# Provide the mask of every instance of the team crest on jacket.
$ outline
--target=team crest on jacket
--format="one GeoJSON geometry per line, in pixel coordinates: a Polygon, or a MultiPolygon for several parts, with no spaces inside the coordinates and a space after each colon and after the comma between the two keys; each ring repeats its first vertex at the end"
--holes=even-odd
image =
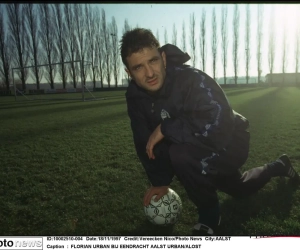
{"type": "Polygon", "coordinates": [[[164,121],[165,118],[170,118],[170,116],[168,112],[166,110],[162,109],[161,112],[161,117],[164,121]]]}

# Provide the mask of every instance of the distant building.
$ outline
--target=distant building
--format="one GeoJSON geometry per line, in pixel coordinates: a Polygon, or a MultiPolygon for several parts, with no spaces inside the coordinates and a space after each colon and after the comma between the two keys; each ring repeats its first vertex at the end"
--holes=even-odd
{"type": "Polygon", "coordinates": [[[300,85],[300,73],[274,73],[270,74],[267,74],[266,77],[266,83],[272,86],[293,86],[300,85]]]}

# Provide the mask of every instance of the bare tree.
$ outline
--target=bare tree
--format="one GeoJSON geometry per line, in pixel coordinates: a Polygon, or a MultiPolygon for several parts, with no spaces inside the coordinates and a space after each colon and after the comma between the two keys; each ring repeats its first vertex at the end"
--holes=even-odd
{"type": "Polygon", "coordinates": [[[20,79],[22,84],[22,89],[25,90],[26,88],[26,81],[28,77],[28,70],[23,68],[27,65],[29,56],[28,55],[26,48],[28,41],[28,35],[25,28],[25,23],[23,18],[22,20],[23,6],[24,5],[15,3],[7,5],[8,21],[8,26],[10,33],[12,41],[15,47],[13,59],[16,67],[21,68],[20,70],[16,72],[20,79]]]}
{"type": "Polygon", "coordinates": [[[69,74],[68,73],[66,63],[67,52],[67,48],[65,36],[66,32],[65,20],[63,18],[62,8],[60,4],[55,4],[53,9],[54,15],[54,20],[57,39],[58,56],[61,64],[59,66],[59,74],[62,81],[63,87],[65,90],[67,82],[69,74]]]}
{"type": "Polygon", "coordinates": [[[156,34],[156,38],[159,42],[159,30],[157,29],[156,34]]]}
{"type": "Polygon", "coordinates": [[[237,84],[238,72],[238,60],[239,42],[239,8],[237,4],[235,4],[233,22],[233,56],[234,74],[235,84],[237,84]]]}
{"type": "Polygon", "coordinates": [[[165,27],[164,32],[164,43],[167,44],[168,42],[168,37],[167,30],[165,27]]]}
{"type": "Polygon", "coordinates": [[[128,19],[125,19],[124,24],[124,26],[122,32],[124,34],[129,31],[131,30],[131,28],[128,22],[128,19]]]}
{"type": "Polygon", "coordinates": [[[222,49],[222,61],[223,67],[224,83],[226,86],[226,70],[227,64],[228,38],[228,28],[227,17],[227,13],[228,11],[227,6],[222,6],[221,26],[221,31],[222,49]]]}
{"type": "Polygon", "coordinates": [[[82,65],[81,66],[81,79],[83,83],[83,85],[87,85],[86,84],[87,71],[86,66],[90,66],[90,62],[85,62],[86,60],[86,55],[87,49],[89,46],[90,41],[87,38],[85,34],[86,32],[87,26],[86,17],[84,11],[84,10],[81,4],[75,4],[74,9],[74,13],[76,17],[75,20],[76,39],[77,43],[78,55],[82,65]]]}
{"type": "MultiPolygon", "coordinates": [[[[127,32],[131,30],[131,28],[129,24],[127,19],[125,19],[124,24],[124,26],[122,32],[123,35],[127,32]]],[[[130,77],[126,72],[127,71],[123,71],[123,75],[125,73],[125,75],[128,85],[130,81],[130,77]]],[[[157,37],[156,37],[158,40],[158,29],[157,32],[157,37]]]]}
{"type": "Polygon", "coordinates": [[[86,19],[87,25],[86,35],[88,40],[89,40],[89,47],[87,50],[87,57],[91,62],[91,78],[93,83],[93,87],[96,88],[96,28],[97,30],[96,25],[97,25],[96,21],[95,14],[92,9],[91,5],[86,5],[85,12],[86,19]]]}
{"type": "Polygon", "coordinates": [[[273,73],[275,57],[275,45],[274,20],[274,7],[272,7],[272,9],[270,19],[269,36],[268,56],[269,70],[271,75],[270,79],[272,85],[273,82],[272,73],[273,73]]]}
{"type": "Polygon", "coordinates": [[[211,46],[212,51],[213,73],[213,78],[216,79],[216,72],[217,54],[217,37],[218,39],[217,34],[217,28],[216,13],[215,8],[213,8],[212,21],[212,42],[211,46]]]}
{"type": "Polygon", "coordinates": [[[196,59],[196,46],[195,25],[195,15],[193,12],[191,16],[190,14],[190,41],[191,51],[192,55],[191,56],[192,66],[195,67],[196,59]]]}
{"type": "Polygon", "coordinates": [[[40,88],[40,82],[42,78],[43,74],[43,68],[36,66],[41,64],[42,59],[41,54],[39,50],[40,39],[39,36],[39,20],[37,17],[36,9],[33,4],[27,4],[24,6],[25,18],[25,22],[26,26],[29,36],[28,49],[29,47],[30,56],[32,59],[34,68],[34,72],[33,77],[35,79],[37,86],[38,91],[40,88]]]}
{"type": "Polygon", "coordinates": [[[9,42],[8,37],[7,31],[5,28],[3,12],[3,8],[0,8],[0,63],[1,61],[0,68],[0,79],[4,81],[6,89],[9,90],[10,82],[10,76],[11,58],[10,54],[11,56],[10,50],[11,52],[11,46],[9,42]]]}
{"type": "Polygon", "coordinates": [[[288,63],[287,60],[287,39],[286,22],[284,19],[283,23],[284,21],[284,27],[283,29],[284,31],[282,39],[283,39],[282,42],[282,46],[283,50],[282,55],[282,65],[283,81],[283,85],[285,82],[285,75],[287,64],[288,63]]]}
{"type": "Polygon", "coordinates": [[[94,16],[95,14],[95,22],[97,23],[96,28],[96,32],[95,30],[96,36],[96,66],[97,64],[96,70],[96,74],[100,75],[99,76],[101,88],[102,88],[105,86],[103,85],[104,81],[105,61],[105,60],[104,39],[102,33],[102,25],[101,23],[102,21],[100,9],[97,7],[93,10],[95,11],[94,16]]]}
{"type": "Polygon", "coordinates": [[[57,58],[58,54],[57,47],[55,46],[57,37],[57,33],[55,31],[55,27],[53,22],[51,21],[54,19],[53,10],[50,6],[49,4],[40,4],[39,7],[41,30],[40,28],[39,34],[41,41],[41,46],[45,56],[43,62],[47,64],[48,64],[48,66],[45,71],[45,77],[48,82],[50,85],[51,89],[54,89],[54,81],[56,73],[56,69],[57,67],[53,65],[52,64],[57,62],[57,58]]]}
{"type": "Polygon", "coordinates": [[[74,4],[71,4],[67,3],[69,4],[64,4],[64,12],[66,29],[65,36],[65,41],[67,45],[66,48],[66,55],[68,56],[67,61],[71,61],[69,69],[69,74],[71,77],[73,83],[73,87],[75,88],[77,87],[77,83],[79,80],[78,72],[79,66],[79,64],[73,61],[79,60],[78,49],[78,45],[76,41],[77,37],[74,20],[77,19],[77,15],[76,17],[74,11],[75,7],[74,4]]]}
{"type": "Polygon", "coordinates": [[[262,35],[263,25],[262,19],[263,15],[263,5],[259,4],[258,3],[257,10],[257,56],[256,54],[257,59],[258,83],[262,82],[261,81],[261,74],[262,68],[261,70],[262,59],[261,55],[262,39],[263,33],[262,35]]]}
{"type": "Polygon", "coordinates": [[[173,29],[172,40],[172,44],[176,46],[177,46],[177,30],[174,22],[173,25],[173,29]]]}
{"type": "Polygon", "coordinates": [[[106,22],[106,17],[104,9],[102,9],[102,14],[101,16],[102,20],[101,22],[102,28],[101,32],[104,39],[104,46],[105,64],[105,75],[107,82],[109,89],[111,85],[110,81],[111,81],[112,64],[111,66],[111,36],[109,32],[108,26],[106,22]]]}
{"type": "Polygon", "coordinates": [[[206,12],[204,8],[203,7],[202,12],[200,27],[200,51],[202,66],[202,70],[205,71],[206,61],[206,12]]]}
{"type": "Polygon", "coordinates": [[[185,23],[183,19],[182,28],[182,37],[181,41],[182,43],[181,47],[182,45],[182,49],[185,53],[186,51],[186,34],[185,23]]]}
{"type": "Polygon", "coordinates": [[[245,36],[245,49],[246,73],[246,84],[250,83],[249,82],[249,76],[250,58],[250,7],[248,3],[246,6],[246,13],[245,36]]]}
{"type": "Polygon", "coordinates": [[[118,81],[120,70],[119,71],[120,65],[120,55],[118,43],[118,30],[115,18],[116,17],[112,17],[111,28],[110,33],[111,31],[112,41],[112,56],[113,72],[115,83],[115,87],[118,87],[118,81]]]}

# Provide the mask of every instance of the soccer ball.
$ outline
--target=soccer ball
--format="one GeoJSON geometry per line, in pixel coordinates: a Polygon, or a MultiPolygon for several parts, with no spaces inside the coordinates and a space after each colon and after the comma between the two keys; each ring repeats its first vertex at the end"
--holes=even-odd
{"type": "Polygon", "coordinates": [[[161,198],[161,199],[156,202],[154,201],[155,195],[152,198],[149,205],[144,207],[144,211],[148,220],[152,223],[156,225],[160,225],[164,226],[171,225],[175,224],[178,220],[180,216],[182,209],[182,203],[180,198],[178,194],[173,190],[169,188],[169,190],[167,194],[162,197],[161,198]]]}

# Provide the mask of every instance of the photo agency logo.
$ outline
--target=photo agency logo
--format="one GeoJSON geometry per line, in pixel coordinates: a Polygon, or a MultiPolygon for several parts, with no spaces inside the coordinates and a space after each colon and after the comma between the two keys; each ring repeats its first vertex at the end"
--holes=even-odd
{"type": "Polygon", "coordinates": [[[0,237],[0,250],[4,250],[11,249],[9,250],[16,249],[22,249],[27,250],[25,249],[38,250],[43,249],[43,239],[40,237],[34,237],[36,238],[28,237],[0,237]]]}

